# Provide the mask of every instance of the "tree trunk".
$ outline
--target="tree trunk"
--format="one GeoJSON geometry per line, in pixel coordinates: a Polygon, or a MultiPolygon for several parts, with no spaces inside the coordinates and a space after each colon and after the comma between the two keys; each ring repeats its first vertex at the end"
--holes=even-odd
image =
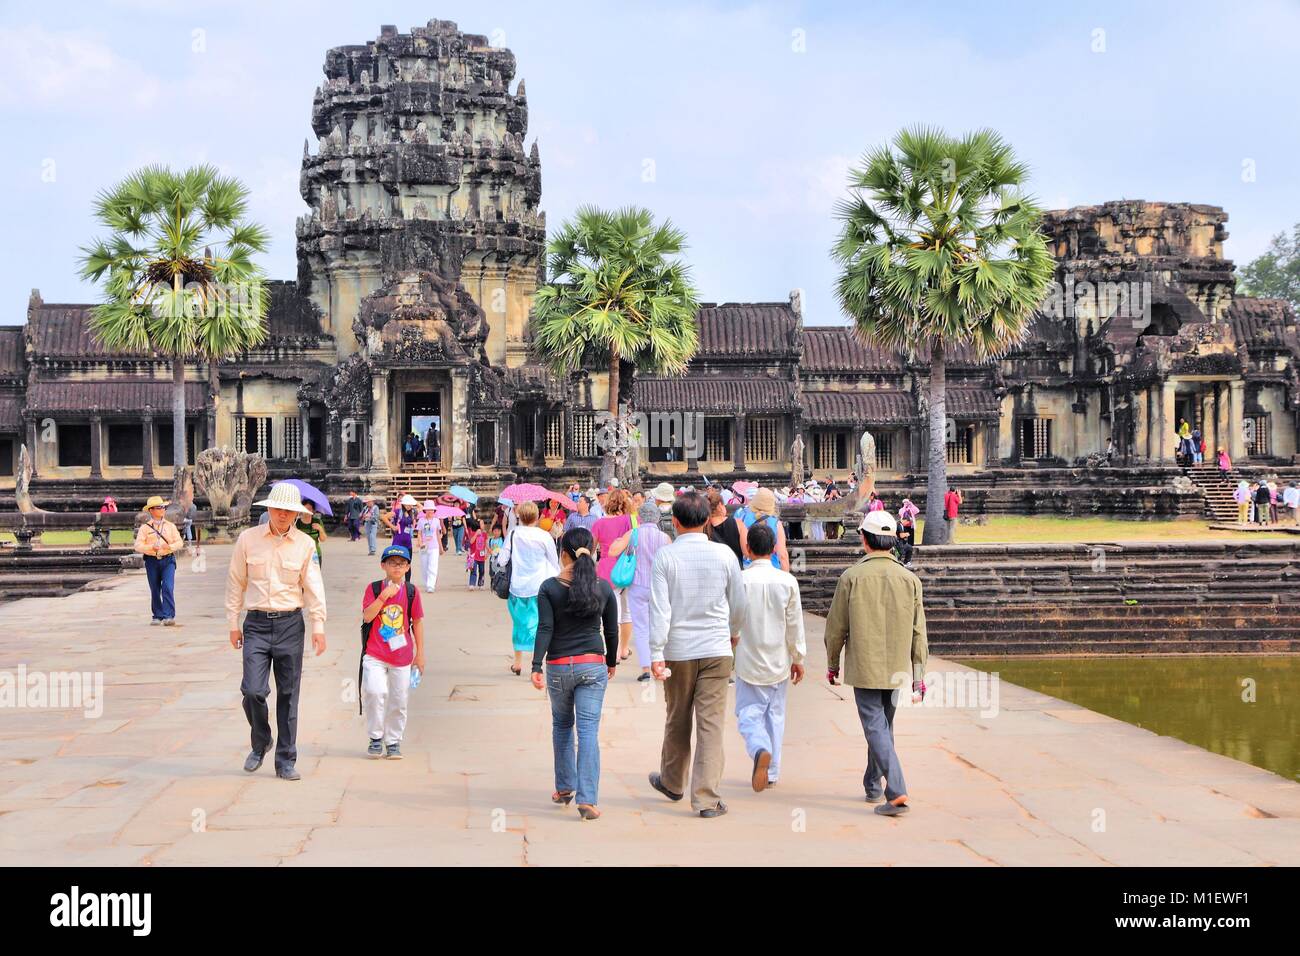
{"type": "Polygon", "coordinates": [[[619,417],[619,405],[618,401],[621,358],[616,348],[611,350],[608,378],[609,385],[608,410],[611,420],[611,434],[613,439],[604,450],[600,474],[600,486],[608,488],[617,473],[617,455],[624,442],[624,438],[619,417]]]}
{"type": "Polygon", "coordinates": [[[939,545],[948,543],[948,527],[944,517],[944,498],[947,491],[946,468],[946,359],[943,343],[936,339],[931,344],[929,395],[929,443],[925,522],[921,545],[939,545]]]}
{"type": "Polygon", "coordinates": [[[187,455],[185,388],[185,360],[183,356],[174,356],[172,374],[173,382],[173,465],[174,471],[172,501],[179,501],[182,496],[187,455]]]}

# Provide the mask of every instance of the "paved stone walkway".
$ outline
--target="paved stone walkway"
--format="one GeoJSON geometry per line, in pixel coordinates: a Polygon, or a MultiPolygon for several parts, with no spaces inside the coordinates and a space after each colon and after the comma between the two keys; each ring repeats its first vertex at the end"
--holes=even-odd
{"type": "MultiPolygon", "coordinates": [[[[0,672],[102,671],[106,685],[102,716],[88,719],[80,709],[0,709],[0,859],[7,864],[543,864],[1239,865],[1300,863],[1300,786],[1274,774],[1005,683],[993,717],[971,708],[929,707],[900,710],[896,733],[913,796],[913,813],[893,820],[876,817],[860,797],[865,747],[850,692],[812,677],[793,690],[780,787],[757,795],[748,786],[748,761],[729,713],[724,796],[731,814],[705,821],[650,790],[645,775],[657,767],[664,703],[656,685],[648,697],[632,666],[610,686],[602,729],[601,820],[589,824],[552,803],[549,710],[542,694],[508,672],[509,638],[503,601],[462,587],[461,559],[444,557],[440,591],[429,602],[429,674],[413,696],[403,762],[367,760],[365,730],[350,692],[357,665],[360,590],[378,574],[363,544],[329,541],[324,574],[331,603],[328,652],[306,663],[300,711],[300,783],[278,781],[268,760],[255,776],[242,773],[249,735],[239,699],[240,657],[228,644],[221,606],[228,548],[206,548],[206,569],[185,558],[177,578],[181,627],[148,627],[148,592],[140,571],[63,599],[31,598],[0,606],[0,672]]],[[[824,673],[820,620],[809,616],[810,676],[824,673]]],[[[955,664],[933,661],[933,670],[971,674],[955,664]]]]}

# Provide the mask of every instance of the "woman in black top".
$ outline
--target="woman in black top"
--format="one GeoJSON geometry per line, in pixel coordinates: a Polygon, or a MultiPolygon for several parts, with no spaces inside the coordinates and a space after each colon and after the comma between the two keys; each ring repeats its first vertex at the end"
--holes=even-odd
{"type": "Polygon", "coordinates": [[[604,695],[618,661],[619,624],[617,599],[610,585],[596,576],[594,554],[596,547],[589,529],[574,526],[560,540],[560,574],[543,582],[537,598],[538,618],[531,678],[534,687],[548,690],[552,710],[555,789],[551,800],[567,805],[577,795],[578,811],[584,820],[595,820],[601,813],[596,809],[600,766],[598,733],[604,695]],[[576,761],[574,741],[575,723],[577,731],[576,761]]]}
{"type": "Polygon", "coordinates": [[[715,488],[710,488],[706,494],[710,507],[710,520],[705,526],[705,531],[710,540],[724,544],[732,550],[742,568],[744,567],[739,528],[735,521],[731,520],[725,503],[719,491],[715,488]]]}

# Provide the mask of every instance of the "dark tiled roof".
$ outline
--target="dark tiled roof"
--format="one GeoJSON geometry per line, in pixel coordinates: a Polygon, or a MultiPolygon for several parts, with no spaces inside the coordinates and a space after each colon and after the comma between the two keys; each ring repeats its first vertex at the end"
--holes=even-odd
{"type": "MultiPolygon", "coordinates": [[[[155,415],[170,416],[172,405],[172,384],[164,381],[122,379],[108,382],[66,381],[32,383],[27,392],[26,405],[36,411],[86,411],[94,407],[104,411],[127,411],[142,413],[146,404],[151,406],[155,415]]],[[[187,413],[204,409],[207,387],[204,383],[188,382],[185,387],[187,413]]]]}
{"type": "Polygon", "coordinates": [[[1296,318],[1289,304],[1284,300],[1240,296],[1235,298],[1227,313],[1228,321],[1238,342],[1246,344],[1285,344],[1295,336],[1296,318]]]}
{"type": "Polygon", "coordinates": [[[24,374],[25,359],[24,355],[25,345],[23,326],[0,326],[0,376],[15,376],[24,374]]]}
{"type": "Polygon", "coordinates": [[[1000,415],[1000,401],[989,389],[974,387],[950,387],[946,389],[945,404],[948,417],[961,420],[984,419],[997,419],[1000,415]]]}
{"type": "Polygon", "coordinates": [[[795,411],[798,407],[792,381],[766,377],[755,377],[747,379],[726,379],[702,375],[677,378],[637,378],[634,383],[634,406],[636,411],[653,412],[719,412],[733,414],[740,412],[795,411]]]}
{"type": "Polygon", "coordinates": [[[897,390],[875,390],[871,391],[807,391],[803,392],[804,422],[813,425],[837,425],[858,426],[914,423],[917,418],[915,403],[910,393],[897,390]]]}
{"type": "Polygon", "coordinates": [[[28,332],[35,355],[54,358],[75,358],[143,357],[146,353],[106,348],[92,332],[90,324],[93,304],[42,304],[31,311],[28,332]]]}
{"type": "Polygon", "coordinates": [[[847,372],[869,370],[898,370],[901,366],[898,355],[892,351],[875,346],[866,346],[850,326],[830,326],[826,327],[806,327],[803,332],[803,350],[802,367],[807,371],[817,373],[847,372]]]}
{"type": "Polygon", "coordinates": [[[23,427],[22,416],[22,400],[16,397],[2,396],[0,400],[0,433],[8,433],[21,432],[23,427]]]}
{"type": "Polygon", "coordinates": [[[698,360],[725,358],[759,358],[792,356],[797,345],[798,319],[788,303],[728,303],[720,305],[706,303],[701,306],[697,315],[699,334],[698,360]]]}

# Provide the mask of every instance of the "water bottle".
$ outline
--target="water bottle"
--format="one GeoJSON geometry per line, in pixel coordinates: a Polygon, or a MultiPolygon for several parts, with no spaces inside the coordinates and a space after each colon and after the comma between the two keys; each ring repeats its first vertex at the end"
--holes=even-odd
{"type": "Polygon", "coordinates": [[[422,678],[421,670],[413,665],[410,674],[410,687],[413,689],[418,687],[422,678]]]}

